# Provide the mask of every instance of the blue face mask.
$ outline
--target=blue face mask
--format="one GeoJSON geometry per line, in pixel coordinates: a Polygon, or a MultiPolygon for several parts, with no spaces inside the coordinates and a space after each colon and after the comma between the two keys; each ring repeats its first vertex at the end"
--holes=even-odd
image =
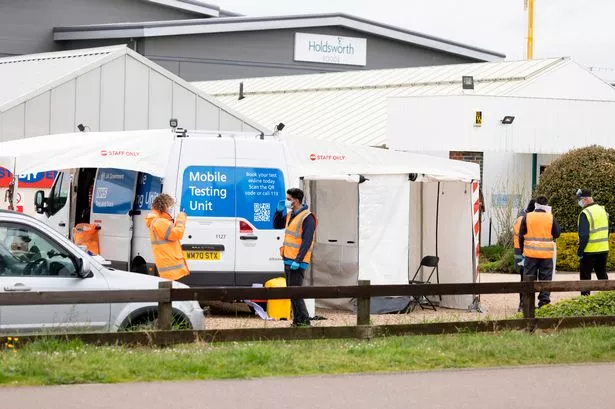
{"type": "Polygon", "coordinates": [[[285,204],[287,209],[292,209],[293,205],[292,207],[292,201],[286,200],[285,204]]]}

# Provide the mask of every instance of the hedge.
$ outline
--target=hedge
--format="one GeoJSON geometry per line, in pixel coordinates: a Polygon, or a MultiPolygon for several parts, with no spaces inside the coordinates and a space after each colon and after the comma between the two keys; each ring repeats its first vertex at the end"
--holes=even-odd
{"type": "Polygon", "coordinates": [[[599,292],[594,295],[577,297],[569,300],[566,300],[553,304],[546,305],[536,310],[536,317],[543,318],[554,318],[580,316],[610,316],[615,315],[615,292],[610,291],[608,292],[599,292]]]}
{"type": "MultiPolygon", "coordinates": [[[[577,233],[562,233],[560,237],[556,240],[557,246],[557,264],[556,269],[559,271],[579,271],[579,261],[577,257],[578,243],[578,237],[577,233]]],[[[615,252],[610,250],[607,265],[608,271],[615,271],[615,252]]],[[[615,234],[609,234],[609,244],[611,249],[615,248],[615,234]]]]}
{"type": "Polygon", "coordinates": [[[558,221],[563,231],[576,231],[578,216],[581,210],[578,206],[575,194],[578,188],[588,188],[592,190],[594,200],[599,204],[605,206],[608,213],[614,216],[615,212],[615,155],[615,149],[608,149],[598,146],[593,146],[574,150],[563,155],[548,166],[540,178],[534,195],[543,195],[547,197],[552,208],[554,216],[558,221]]]}

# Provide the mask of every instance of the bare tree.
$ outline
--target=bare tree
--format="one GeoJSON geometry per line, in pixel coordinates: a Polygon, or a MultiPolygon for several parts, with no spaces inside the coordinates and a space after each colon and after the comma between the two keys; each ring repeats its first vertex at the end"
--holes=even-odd
{"type": "Polygon", "coordinates": [[[511,180],[507,177],[496,184],[492,190],[491,201],[491,209],[490,211],[498,245],[510,248],[513,248],[513,227],[520,209],[524,208],[525,204],[528,200],[529,194],[525,181],[519,178],[511,180]]]}

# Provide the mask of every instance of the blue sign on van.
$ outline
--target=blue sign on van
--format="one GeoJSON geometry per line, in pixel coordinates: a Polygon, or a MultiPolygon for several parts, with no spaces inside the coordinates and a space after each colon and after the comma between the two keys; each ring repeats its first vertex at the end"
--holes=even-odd
{"type": "Polygon", "coordinates": [[[93,201],[93,212],[104,214],[128,214],[133,205],[134,195],[134,188],[138,172],[118,169],[102,168],[97,172],[93,201]]]}
{"type": "Polygon", "coordinates": [[[284,179],[283,174],[279,169],[267,168],[225,167],[214,167],[192,166],[184,170],[182,194],[180,208],[189,216],[212,217],[238,217],[248,220],[256,229],[272,229],[273,215],[278,202],[285,199],[284,179]]]}
{"type": "Polygon", "coordinates": [[[137,210],[150,210],[153,199],[161,193],[162,189],[162,178],[145,173],[140,173],[138,177],[134,209],[137,210]]]}

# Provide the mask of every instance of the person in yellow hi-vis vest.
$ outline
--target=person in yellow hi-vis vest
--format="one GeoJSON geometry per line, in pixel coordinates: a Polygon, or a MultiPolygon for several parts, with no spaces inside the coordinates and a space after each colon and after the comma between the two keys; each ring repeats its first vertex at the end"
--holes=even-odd
{"type": "MultiPolygon", "coordinates": [[[[524,257],[524,276],[537,276],[538,280],[543,281],[548,281],[552,280],[554,265],[555,244],[554,240],[560,236],[560,227],[550,211],[546,197],[540,196],[535,199],[535,210],[525,215],[522,220],[519,231],[519,245],[524,257]]],[[[538,298],[539,301],[538,308],[550,303],[550,292],[546,291],[540,291],[538,298]]]]}
{"type": "MultiPolygon", "coordinates": [[[[608,280],[607,267],[607,261],[609,250],[609,217],[604,207],[599,205],[593,201],[591,189],[578,189],[576,193],[578,204],[582,209],[578,219],[578,228],[579,244],[577,255],[580,261],[580,280],[591,280],[592,271],[595,271],[597,278],[601,280],[608,280]]],[[[589,295],[590,291],[582,291],[581,295],[589,295]]]]}
{"type": "MultiPolygon", "coordinates": [[[[285,228],[284,242],[280,250],[284,265],[286,278],[288,286],[301,286],[304,280],[305,272],[310,264],[317,222],[317,218],[309,210],[307,204],[303,203],[304,195],[303,191],[297,188],[292,188],[287,191],[286,201],[279,201],[276,211],[273,224],[275,229],[285,228]]],[[[293,316],[293,326],[310,326],[310,318],[304,300],[299,298],[291,299],[291,304],[293,316]]]]}
{"type": "Polygon", "coordinates": [[[171,208],[175,205],[175,201],[170,195],[162,193],[152,201],[152,210],[146,217],[145,222],[149,230],[152,249],[157,270],[160,277],[170,280],[178,280],[183,277],[189,275],[189,270],[185,261],[180,242],[184,234],[187,218],[185,213],[181,212],[177,215],[175,222],[170,215],[171,208]]]}
{"type": "MultiPolygon", "coordinates": [[[[519,235],[521,223],[525,214],[535,211],[535,200],[531,199],[525,209],[520,210],[517,218],[513,226],[513,234],[514,256],[514,268],[515,272],[519,273],[520,277],[520,281],[523,281],[524,258],[523,253],[520,247],[519,242],[519,235]]],[[[518,309],[519,312],[522,311],[522,294],[520,294],[520,303],[518,309]]]]}

